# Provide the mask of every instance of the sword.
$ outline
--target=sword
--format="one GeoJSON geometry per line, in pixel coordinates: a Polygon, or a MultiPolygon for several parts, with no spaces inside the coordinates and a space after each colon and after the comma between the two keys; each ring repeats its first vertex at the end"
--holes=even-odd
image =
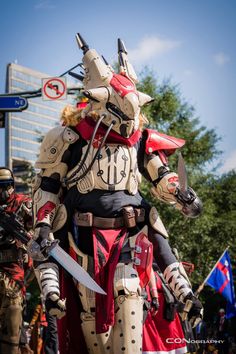
{"type": "Polygon", "coordinates": [[[66,270],[79,282],[85,286],[93,291],[101,294],[106,295],[105,291],[101,288],[83,268],[68,254],[58,245],[59,240],[51,240],[43,239],[40,245],[34,240],[31,237],[29,233],[27,233],[23,226],[19,221],[16,214],[12,213],[10,214],[5,212],[6,206],[0,206],[0,228],[3,228],[7,234],[12,236],[23,243],[26,247],[29,254],[33,260],[38,261],[43,261],[49,257],[47,256],[51,256],[66,270]]]}
{"type": "Polygon", "coordinates": [[[51,240],[43,240],[41,243],[41,247],[36,241],[32,240],[27,244],[27,249],[31,257],[36,260],[42,260],[44,259],[39,259],[38,255],[46,250],[47,256],[51,256],[81,284],[95,292],[106,295],[106,293],[93,279],[72,257],[59,246],[57,240],[49,241],[51,240]]]}

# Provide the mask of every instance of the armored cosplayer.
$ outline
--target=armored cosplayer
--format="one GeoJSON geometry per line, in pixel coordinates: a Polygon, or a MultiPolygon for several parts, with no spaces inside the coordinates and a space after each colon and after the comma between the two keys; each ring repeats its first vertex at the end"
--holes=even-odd
{"type": "Polygon", "coordinates": [[[32,227],[32,201],[28,196],[21,194],[15,193],[14,177],[12,171],[5,167],[0,167],[0,353],[15,354],[19,353],[19,346],[22,322],[23,300],[25,291],[24,284],[25,270],[30,268],[31,262],[27,254],[26,248],[22,242],[15,235],[15,228],[13,222],[17,225],[21,225],[22,229],[29,231],[32,227]]]}
{"type": "MultiPolygon", "coordinates": [[[[159,200],[173,205],[188,217],[197,217],[201,210],[201,203],[194,191],[190,187],[183,193],[178,182],[178,175],[168,169],[167,156],[185,144],[184,140],[162,134],[150,129],[143,129],[144,116],[141,112],[141,107],[152,102],[152,98],[136,89],[137,78],[133,68],[129,62],[126,49],[122,41],[118,39],[118,51],[120,71],[117,75],[109,64],[77,34],[77,40],[80,48],[83,52],[83,62],[84,76],[74,75],[83,81],[83,94],[88,100],[88,104],[84,104],[79,113],[80,117],[78,124],[58,126],[51,130],[43,140],[36,166],[41,171],[37,176],[34,188],[34,207],[35,239],[44,253],[46,240],[56,238],[69,253],[95,280],[105,291],[107,295],[95,293],[80,283],[75,282],[82,306],[81,326],[89,353],[142,353],[143,299],[142,290],[149,283],[152,270],[153,256],[179,301],[184,303],[190,298],[193,306],[190,313],[193,321],[200,316],[201,304],[194,298],[190,285],[181,272],[178,262],[172,253],[167,238],[167,232],[155,208],[148,205],[139,192],[141,174],[153,184],[153,193],[159,200]]],[[[59,286],[59,274],[57,264],[48,259],[40,263],[36,270],[49,311],[56,315],[64,312],[59,286]]],[[[67,298],[67,309],[71,306],[67,298]]]]}

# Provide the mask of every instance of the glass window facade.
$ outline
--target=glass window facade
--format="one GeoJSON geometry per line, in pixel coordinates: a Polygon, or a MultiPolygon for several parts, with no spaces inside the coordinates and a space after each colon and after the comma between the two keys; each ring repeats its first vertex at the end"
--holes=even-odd
{"type": "MultiPolygon", "coordinates": [[[[76,96],[68,96],[68,100],[52,100],[48,101],[44,100],[40,97],[28,99],[28,108],[21,112],[8,113],[8,117],[6,127],[6,153],[7,165],[11,168],[15,167],[17,169],[18,162],[27,162],[34,163],[39,153],[40,142],[47,131],[60,123],[60,116],[62,110],[66,104],[74,102],[76,96]]],[[[40,89],[42,84],[42,78],[50,77],[50,75],[41,73],[16,64],[9,64],[7,70],[7,92],[12,93],[19,93],[25,91],[34,91],[40,89]]]]}

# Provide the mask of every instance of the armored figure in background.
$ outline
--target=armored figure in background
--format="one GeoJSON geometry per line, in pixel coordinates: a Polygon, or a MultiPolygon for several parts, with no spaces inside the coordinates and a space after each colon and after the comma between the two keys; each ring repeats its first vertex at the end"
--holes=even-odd
{"type": "MultiPolygon", "coordinates": [[[[22,318],[24,289],[24,277],[25,269],[31,265],[25,247],[19,241],[15,239],[13,235],[7,233],[4,229],[0,227],[0,353],[14,354],[18,353],[19,348],[20,332],[22,322],[22,318]]],[[[5,167],[0,167],[0,205],[8,214],[15,213],[18,220],[28,232],[32,227],[32,201],[28,196],[15,193],[14,178],[12,171],[5,167]]]]}
{"type": "MultiPolygon", "coordinates": [[[[151,102],[152,98],[136,89],[137,78],[133,68],[128,60],[127,52],[122,41],[118,39],[118,49],[120,68],[120,73],[116,74],[111,67],[94,49],[90,49],[79,33],[77,39],[79,46],[83,51],[83,62],[84,76],[73,74],[83,80],[84,88],[83,94],[90,102],[80,110],[80,122],[72,126],[59,126],[51,130],[44,138],[36,165],[41,171],[36,179],[34,189],[34,211],[35,239],[41,245],[54,236],[60,240],[60,244],[90,273],[106,292],[106,296],[94,293],[80,284],[76,284],[83,309],[81,315],[82,329],[89,352],[97,354],[106,353],[135,353],[142,352],[142,337],[143,303],[142,290],[150,280],[153,256],[179,301],[185,303],[188,298],[192,300],[192,316],[196,319],[200,316],[201,304],[194,298],[191,288],[170,248],[167,240],[168,235],[155,207],[150,207],[138,191],[142,175],[153,184],[153,194],[160,200],[172,205],[189,217],[199,216],[201,209],[201,203],[195,192],[190,187],[184,195],[179,188],[178,175],[169,170],[167,157],[184,144],[184,140],[162,134],[142,127],[145,119],[141,112],[141,107],[151,102]]],[[[49,309],[56,314],[64,311],[61,305],[57,264],[47,260],[39,265],[36,270],[49,309]]]]}

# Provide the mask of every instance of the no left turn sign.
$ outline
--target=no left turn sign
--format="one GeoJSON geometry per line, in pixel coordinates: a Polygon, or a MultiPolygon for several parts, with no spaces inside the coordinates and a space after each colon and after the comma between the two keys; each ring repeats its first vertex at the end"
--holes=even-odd
{"type": "Polygon", "coordinates": [[[45,100],[62,100],[67,98],[67,93],[66,78],[64,77],[60,77],[56,78],[48,78],[42,79],[42,98],[45,100]]]}

